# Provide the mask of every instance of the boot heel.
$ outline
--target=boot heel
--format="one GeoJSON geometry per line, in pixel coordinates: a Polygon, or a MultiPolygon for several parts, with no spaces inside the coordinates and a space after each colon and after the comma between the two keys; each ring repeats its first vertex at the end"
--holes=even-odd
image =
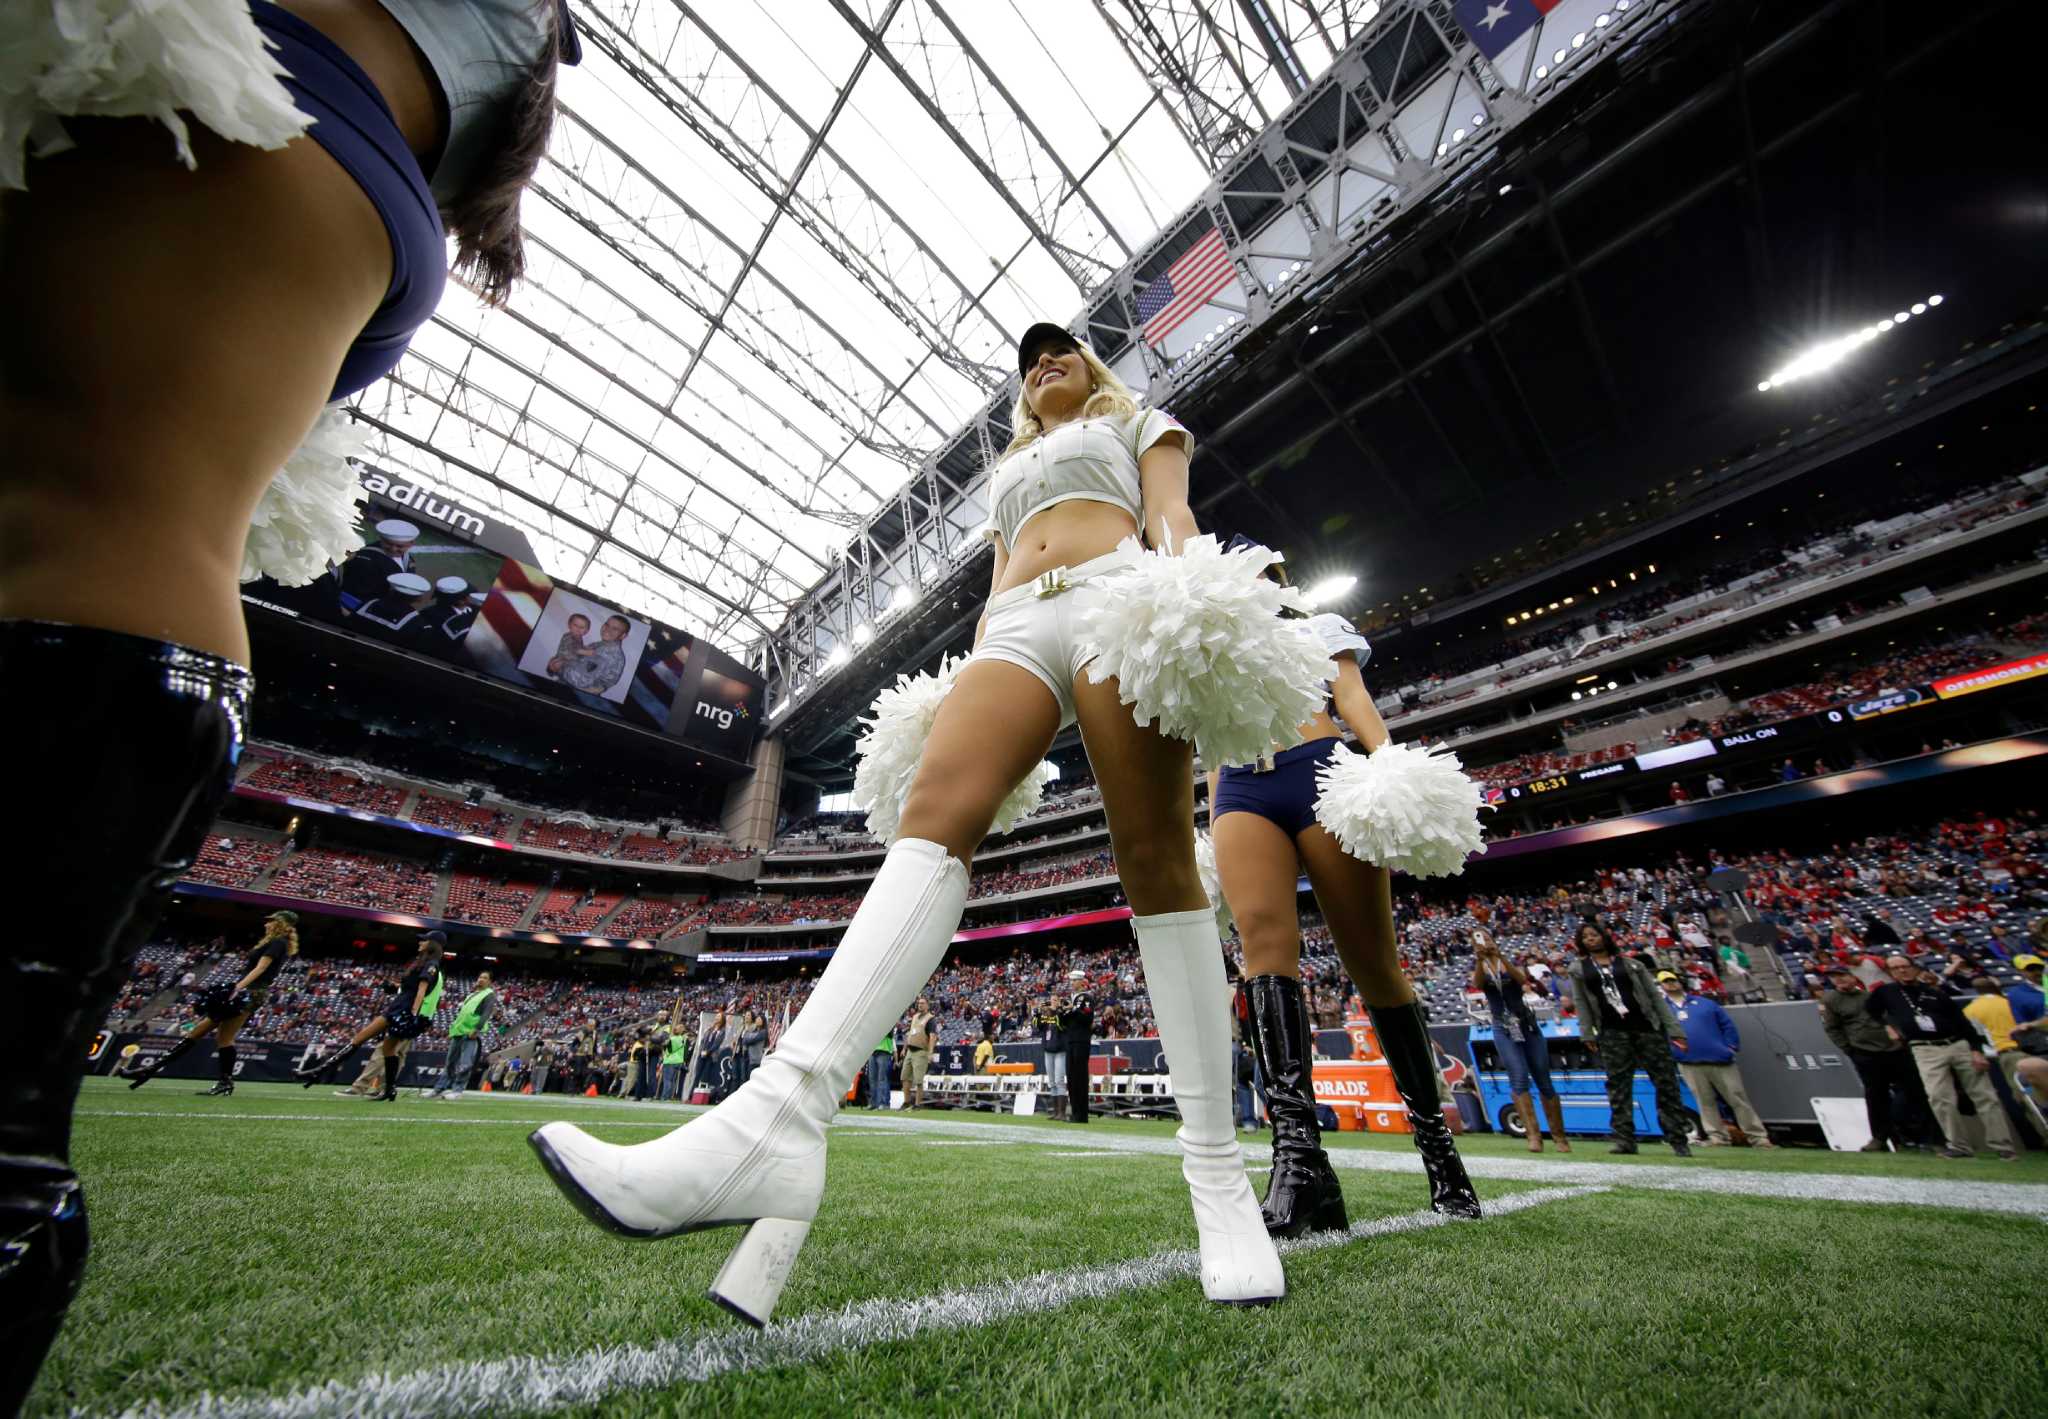
{"type": "Polygon", "coordinates": [[[739,1244],[733,1249],[709,1291],[709,1297],[737,1317],[757,1327],[765,1327],[787,1281],[811,1226],[811,1222],[764,1218],[751,1223],[739,1244]]]}
{"type": "Polygon", "coordinates": [[[1348,1231],[1348,1217],[1341,1193],[1333,1187],[1313,1215],[1308,1230],[1313,1231],[1348,1231]]]}

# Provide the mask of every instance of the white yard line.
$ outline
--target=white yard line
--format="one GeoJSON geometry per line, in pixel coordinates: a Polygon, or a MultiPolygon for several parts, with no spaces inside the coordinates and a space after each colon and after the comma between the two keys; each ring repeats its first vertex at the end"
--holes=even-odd
{"type": "MultiPolygon", "coordinates": [[[[276,1395],[204,1396],[178,1405],[149,1404],[126,1411],[126,1419],[429,1419],[511,1411],[531,1412],[597,1404],[609,1398],[736,1374],[822,1361],[841,1354],[934,1332],[944,1335],[1197,1276],[1200,1261],[1193,1251],[1171,1251],[1123,1262],[1041,1273],[1021,1279],[903,1299],[875,1299],[753,1330],[732,1324],[648,1345],[621,1345],[552,1356],[523,1355],[441,1366],[401,1374],[381,1373],[276,1395]]],[[[1322,1250],[1363,1240],[1455,1224],[1434,1213],[1420,1212],[1362,1221],[1346,1232],[1316,1234],[1280,1245],[1283,1254],[1322,1250]]],[[[1489,1205],[1492,1218],[1602,1191],[1574,1185],[1519,1193],[1489,1205]]]]}

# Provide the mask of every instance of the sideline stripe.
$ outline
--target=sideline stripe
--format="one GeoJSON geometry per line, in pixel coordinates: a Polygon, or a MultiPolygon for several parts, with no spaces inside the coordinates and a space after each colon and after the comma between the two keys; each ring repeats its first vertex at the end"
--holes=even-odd
{"type": "MultiPolygon", "coordinates": [[[[1890,1176],[1731,1169],[1702,1165],[1620,1164],[1466,1156],[1467,1171],[1477,1178],[1552,1184],[1574,1184],[1769,1198],[1937,1207],[2019,1216],[2048,1223],[2048,1184],[1983,1182],[1959,1178],[1918,1179],[1890,1176]]],[[[1083,1140],[1069,1130],[843,1112],[834,1119],[833,1128],[882,1135],[967,1138],[1051,1148],[1071,1147],[1083,1140]]],[[[79,1115],[160,1119],[387,1123],[391,1124],[532,1125],[553,1121],[561,1115],[484,1117],[349,1111],[326,1114],[229,1112],[205,1108],[177,1111],[83,1108],[79,1115]]],[[[1333,1147],[1327,1154],[1338,1169],[1421,1174],[1423,1165],[1415,1154],[1333,1147]]],[[[1093,1151],[1179,1158],[1179,1146],[1172,1138],[1148,1138],[1097,1131],[1085,1140],[1093,1151]]],[[[671,1120],[660,1117],[597,1117],[586,1107],[577,1122],[584,1127],[660,1128],[671,1120]]],[[[1271,1148],[1248,1140],[1244,1147],[1249,1172],[1266,1171],[1271,1148]]],[[[626,1104],[614,1108],[694,1114],[705,1111],[699,1106],[626,1104]]],[[[2005,1167],[1987,1160],[1959,1167],[2005,1167]]],[[[589,1107],[601,1101],[575,1100],[589,1107]]]]}
{"type": "MultiPolygon", "coordinates": [[[[1639,1165],[1465,1156],[1468,1172],[1476,1178],[1760,1197],[1781,1200],[1814,1200],[1940,1207],[2012,1215],[2048,1222],[2048,1185],[1847,1174],[1725,1169],[1708,1165],[1639,1165]]],[[[1006,1125],[916,1119],[870,1120],[841,1114],[834,1127],[889,1132],[970,1132],[983,1136],[996,1134],[1016,1143],[1048,1143],[1045,1130],[1006,1125]]],[[[1417,1154],[1330,1147],[1327,1154],[1336,1169],[1421,1174],[1423,1165],[1417,1154]]],[[[1178,1144],[1172,1139],[1103,1134],[1086,1139],[1090,1147],[1129,1153],[1179,1157],[1178,1144]]],[[[1247,1141],[1244,1152],[1252,1167],[1270,1158],[1270,1148],[1247,1141]]],[[[1080,1140],[1063,1133],[1056,1141],[1069,1147],[1080,1140]]],[[[1969,1166],[2004,1168],[2011,1165],[1986,1161],[1969,1166]]]]}
{"type": "MultiPolygon", "coordinates": [[[[523,1356],[434,1367],[403,1374],[382,1373],[279,1395],[226,1397],[209,1394],[176,1407],[152,1403],[125,1411],[125,1419],[399,1419],[432,1419],[508,1411],[531,1412],[594,1404],[621,1394],[659,1390],[725,1375],[801,1364],[931,1332],[950,1333],[1159,1285],[1200,1273],[1198,1253],[1180,1249],[1122,1262],[1038,1274],[1017,1280],[917,1297],[876,1299],[754,1330],[732,1324],[659,1343],[587,1350],[563,1356],[523,1356]]],[[[1318,1251],[1372,1238],[1465,1224],[1426,1211],[1362,1221],[1345,1232],[1322,1233],[1278,1245],[1283,1256],[1318,1251]]],[[[1572,1186],[1529,1191],[1487,1203],[1489,1219],[1602,1191],[1599,1187],[1572,1186]]]]}

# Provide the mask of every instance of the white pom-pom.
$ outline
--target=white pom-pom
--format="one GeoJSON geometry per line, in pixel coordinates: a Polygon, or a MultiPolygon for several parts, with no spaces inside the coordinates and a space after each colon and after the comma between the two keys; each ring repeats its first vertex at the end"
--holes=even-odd
{"type": "Polygon", "coordinates": [[[1054,770],[1049,762],[1040,760],[999,806],[991,829],[991,833],[1002,833],[1032,813],[1042,802],[1046,786],[1053,780],[1054,770]]]}
{"type": "MultiPolygon", "coordinates": [[[[902,675],[876,697],[857,743],[858,764],[850,801],[864,812],[870,833],[879,841],[890,845],[898,838],[901,814],[942,703],[966,662],[949,656],[935,674],[902,675]]],[[[1050,765],[1041,760],[998,806],[991,832],[1003,832],[1037,808],[1054,773],[1050,765]]]]}
{"type": "Polygon", "coordinates": [[[243,582],[267,575],[285,587],[308,584],[361,547],[355,512],[363,494],[356,472],[347,460],[365,455],[369,432],[349,419],[342,405],[327,408],[266,489],[252,515],[241,574],[243,582]]]}
{"type": "Polygon", "coordinates": [[[1215,914],[1219,934],[1227,939],[1233,930],[1233,918],[1220,886],[1220,876],[1213,839],[1209,833],[1197,831],[1195,844],[1198,875],[1203,889],[1215,914]]]}
{"type": "Polygon", "coordinates": [[[26,147],[43,157],[70,147],[60,119],[66,116],[149,117],[168,127],[185,166],[196,165],[182,113],[189,113],[223,138],[266,148],[280,148],[303,133],[312,120],[295,106],[280,77],[286,71],[269,48],[245,0],[12,0],[0,5],[0,188],[24,187],[26,147]]]}
{"type": "Polygon", "coordinates": [[[962,661],[949,656],[935,673],[904,674],[877,696],[857,743],[858,764],[850,801],[865,813],[870,834],[887,845],[896,841],[901,813],[940,706],[958,674],[962,661]]]}
{"type": "Polygon", "coordinates": [[[1318,821],[1348,853],[1365,861],[1418,877],[1461,874],[1467,858],[1483,846],[1478,817],[1481,800],[1480,787],[1462,772],[1458,757],[1442,747],[1431,749],[1391,743],[1368,755],[1355,754],[1340,743],[1316,776],[1320,792],[1313,810],[1318,821]]]}
{"type": "Polygon", "coordinates": [[[1078,635],[1093,660],[1087,671],[1093,684],[1116,678],[1121,699],[1141,725],[1157,721],[1162,734],[1195,742],[1206,765],[1212,768],[1252,762],[1272,750],[1298,742],[1297,728],[1323,708],[1336,666],[1307,620],[1282,617],[1282,609],[1306,610],[1298,592],[1261,575],[1274,558],[1266,549],[1225,551],[1212,535],[1190,538],[1180,555],[1144,551],[1134,537],[1120,545],[1130,569],[1079,588],[1078,635]]]}

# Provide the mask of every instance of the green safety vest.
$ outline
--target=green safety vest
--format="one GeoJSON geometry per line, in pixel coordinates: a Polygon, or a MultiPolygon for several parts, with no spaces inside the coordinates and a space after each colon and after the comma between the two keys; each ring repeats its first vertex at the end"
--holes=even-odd
{"type": "Polygon", "coordinates": [[[445,976],[437,971],[433,984],[422,1003],[418,1013],[429,1018],[435,1014],[445,985],[445,976]]]}
{"type": "Polygon", "coordinates": [[[480,1032],[483,1023],[480,1017],[481,1004],[495,993],[494,988],[483,988],[474,992],[465,999],[449,1029],[450,1036],[458,1038],[474,1036],[480,1032]]]}
{"type": "Polygon", "coordinates": [[[670,1037],[661,1061],[665,1065],[679,1065],[685,1063],[690,1046],[690,1040],[685,1036],[678,1034],[670,1037]]]}
{"type": "Polygon", "coordinates": [[[889,1053],[893,1054],[895,1047],[894,1033],[892,1028],[874,1048],[874,1053],[889,1053]]]}

